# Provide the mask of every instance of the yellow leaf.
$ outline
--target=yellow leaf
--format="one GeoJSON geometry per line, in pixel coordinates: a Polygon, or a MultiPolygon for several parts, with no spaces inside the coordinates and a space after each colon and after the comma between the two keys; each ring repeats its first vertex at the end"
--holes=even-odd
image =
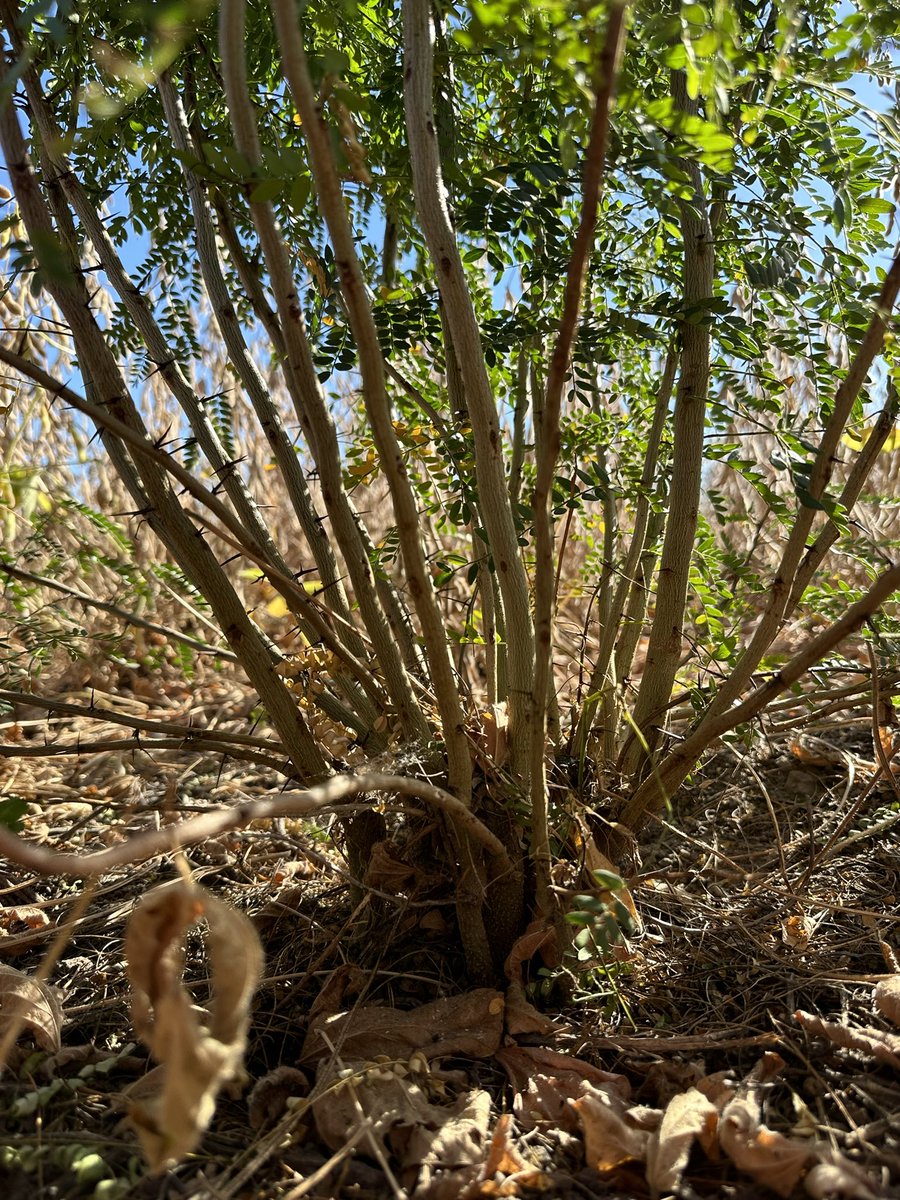
{"type": "Polygon", "coordinates": [[[871,426],[864,426],[858,435],[848,432],[843,435],[841,440],[843,444],[858,453],[863,448],[871,434],[871,426]]]}
{"type": "MultiPolygon", "coordinates": [[[[875,425],[870,424],[863,427],[858,435],[850,432],[843,434],[842,443],[855,452],[861,451],[868,441],[872,434],[875,425]]],[[[881,453],[890,453],[900,447],[900,432],[895,426],[888,434],[881,448],[881,453]]]]}
{"type": "Polygon", "coordinates": [[[276,618],[283,618],[288,615],[290,611],[284,598],[280,595],[276,595],[265,607],[267,613],[276,618]]]}

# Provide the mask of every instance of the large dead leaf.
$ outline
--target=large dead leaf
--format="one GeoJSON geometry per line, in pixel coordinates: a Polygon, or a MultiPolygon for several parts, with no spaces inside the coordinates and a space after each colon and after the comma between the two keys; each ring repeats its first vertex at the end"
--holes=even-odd
{"type": "Polygon", "coordinates": [[[554,930],[542,924],[538,924],[516,940],[503,968],[510,982],[506,996],[506,1027],[509,1035],[536,1034],[546,1037],[559,1031],[563,1026],[539,1011],[526,997],[523,973],[524,965],[540,950],[555,944],[556,936],[554,930]]]}
{"type": "Polygon", "coordinates": [[[480,1058],[489,1057],[499,1047],[503,1029],[504,999],[498,991],[484,988],[436,1001],[407,1012],[379,1006],[361,1006],[346,1012],[318,1015],[312,1021],[303,1046],[301,1061],[307,1063],[315,1062],[335,1051],[346,1060],[371,1061],[380,1056],[396,1059],[408,1059],[413,1052],[420,1051],[430,1060],[450,1055],[480,1058]]]}
{"type": "Polygon", "coordinates": [[[462,1188],[477,1177],[484,1159],[491,1104],[490,1094],[480,1089],[465,1093],[451,1103],[437,1103],[429,1091],[429,1074],[411,1073],[400,1064],[350,1063],[326,1059],[320,1063],[312,1106],[317,1133],[332,1152],[341,1148],[363,1122],[369,1127],[360,1149],[371,1154],[376,1142],[399,1164],[403,1184],[419,1200],[449,1200],[458,1196],[462,1188]]]}
{"type": "Polygon", "coordinates": [[[132,991],[132,1011],[135,1028],[165,1070],[159,1095],[132,1105],[131,1113],[149,1166],[156,1172],[181,1159],[195,1147],[212,1118],[219,1089],[240,1071],[249,1020],[249,1006],[263,967],[263,954],[256,932],[247,918],[200,888],[180,882],[152,890],[134,910],[125,936],[125,952],[132,991]],[[204,916],[207,921],[212,997],[208,1015],[198,1013],[182,983],[185,931],[204,916]]]}
{"type": "MultiPolygon", "coordinates": [[[[481,1174],[491,1110],[491,1095],[483,1090],[474,1090],[463,1095],[447,1109],[437,1130],[420,1123],[410,1130],[401,1152],[401,1160],[409,1171],[420,1169],[413,1194],[414,1200],[456,1200],[462,1186],[481,1174]]],[[[400,1148],[395,1144],[395,1153],[400,1148]]]]}
{"type": "Polygon", "coordinates": [[[64,1020],[62,1007],[55,992],[51,987],[32,978],[26,974],[4,964],[0,964],[0,1037],[14,1024],[21,1030],[26,1030],[31,1033],[39,1047],[52,1053],[60,1050],[62,1025],[64,1020]]]}
{"type": "Polygon", "coordinates": [[[650,1136],[647,1147],[647,1181],[655,1194],[674,1192],[677,1188],[689,1158],[694,1141],[698,1139],[708,1153],[714,1143],[718,1113],[715,1105],[694,1087],[673,1097],[665,1109],[659,1129],[650,1136]]]}
{"type": "Polygon", "coordinates": [[[809,1142],[790,1139],[760,1124],[757,1104],[753,1099],[737,1097],[728,1103],[723,1111],[719,1123],[719,1138],[722,1148],[738,1168],[751,1174],[756,1180],[785,1197],[791,1193],[808,1165],[815,1160],[815,1148],[809,1142]]]}
{"type": "Polygon", "coordinates": [[[507,1032],[512,1036],[536,1034],[544,1038],[559,1032],[564,1028],[563,1023],[554,1020],[538,1010],[527,998],[522,983],[514,980],[508,987],[505,1004],[507,1032]]]}
{"type": "Polygon", "coordinates": [[[630,1085],[624,1076],[610,1073],[569,1055],[539,1046],[507,1046],[494,1055],[508,1074],[515,1093],[513,1107],[520,1127],[527,1130],[542,1125],[572,1130],[576,1127],[575,1112],[567,1102],[581,1097],[586,1082],[600,1089],[612,1089],[623,1103],[630,1097],[630,1085]]]}
{"type": "Polygon", "coordinates": [[[586,1158],[588,1166],[600,1172],[608,1172],[630,1160],[643,1161],[646,1157],[650,1135],[643,1119],[649,1110],[640,1110],[640,1117],[627,1110],[615,1091],[590,1088],[578,1099],[570,1102],[578,1117],[583,1132],[586,1158]]]}

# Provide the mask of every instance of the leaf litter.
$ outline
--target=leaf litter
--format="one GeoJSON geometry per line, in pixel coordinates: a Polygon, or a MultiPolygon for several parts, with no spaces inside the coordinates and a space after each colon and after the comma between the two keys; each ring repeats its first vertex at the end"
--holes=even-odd
{"type": "MultiPolygon", "coordinates": [[[[181,882],[147,895],[136,911],[134,1026],[160,1063],[132,1104],[151,1167],[173,1162],[159,1182],[177,1175],[182,1193],[205,1197],[272,1196],[364,1197],[599,1196],[713,1195],[736,1186],[742,1194],[858,1198],[899,1194],[897,1035],[878,1022],[896,1024],[897,969],[880,979],[870,913],[885,937],[896,912],[882,904],[890,847],[881,833],[851,861],[835,855],[808,883],[808,898],[787,889],[764,810],[751,806],[752,783],[711,765],[672,816],[692,841],[664,828],[631,892],[645,926],[609,987],[601,970],[577,983],[583,994],[576,1005],[543,998],[539,937],[521,944],[507,967],[507,989],[461,993],[444,951],[448,926],[439,909],[380,899],[377,914],[349,926],[340,913],[341,869],[303,831],[254,830],[196,851],[193,866],[219,874],[214,890],[253,912],[279,906],[285,917],[265,924],[269,973],[251,1009],[260,952],[235,905],[181,882]],[[213,977],[213,1001],[202,1011],[190,999],[203,976],[213,977]],[[785,941],[784,927],[805,924],[815,914],[815,937],[785,941]],[[768,1038],[779,1038],[780,1068],[753,1048],[768,1038]],[[209,922],[206,957],[191,930],[198,920],[209,922]],[[245,1045],[251,1093],[237,1094],[245,1045]],[[383,956],[389,931],[402,953],[383,956]],[[300,862],[307,878],[300,886],[288,864],[300,862]],[[796,1113],[813,1115],[802,1131],[796,1113]]],[[[75,1106],[56,1115],[36,1055],[52,1049],[27,1028],[3,1084],[39,1109],[75,1142],[95,1121],[116,1123],[113,1100],[135,1080],[135,1056],[121,1040],[133,1034],[119,1001],[121,967],[104,953],[106,933],[127,915],[118,898],[85,922],[58,970],[73,1042],[95,1041],[94,1052],[44,1060],[75,1106]]],[[[774,758],[768,778],[781,829],[798,829],[783,851],[793,887],[829,831],[804,833],[804,801],[777,787],[789,761],[774,758]]],[[[230,777],[217,759],[205,802],[249,786],[246,764],[230,777]]],[[[128,1137],[106,1152],[118,1194],[126,1195],[128,1137]]],[[[11,911],[54,902],[26,882],[8,901],[11,911]]],[[[19,950],[23,979],[40,963],[39,947],[19,950]]],[[[430,877],[421,869],[407,875],[409,888],[430,877]]],[[[159,1196],[146,1177],[139,1196],[159,1196]]],[[[167,755],[165,788],[177,755],[167,755]]]]}

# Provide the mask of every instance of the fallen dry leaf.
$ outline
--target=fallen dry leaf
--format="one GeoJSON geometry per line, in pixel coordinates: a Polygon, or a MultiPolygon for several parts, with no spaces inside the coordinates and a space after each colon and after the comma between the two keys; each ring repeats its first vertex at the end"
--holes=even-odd
{"type": "Polygon", "coordinates": [[[816,1200],[876,1200],[877,1194],[868,1178],[860,1167],[846,1159],[838,1153],[830,1150],[824,1150],[825,1160],[812,1167],[804,1179],[804,1187],[808,1194],[816,1200]]]}
{"type": "Polygon", "coordinates": [[[52,1053],[58,1052],[61,1045],[61,1030],[64,1018],[62,1007],[54,989],[7,965],[0,963],[0,1036],[13,1024],[31,1033],[39,1047],[52,1053]]]}
{"type": "Polygon", "coordinates": [[[490,1179],[499,1174],[508,1175],[527,1169],[530,1165],[517,1150],[511,1140],[512,1117],[510,1113],[502,1113],[497,1120],[482,1172],[484,1179],[490,1179]]]}
{"type": "Polygon", "coordinates": [[[49,919],[46,913],[42,908],[32,905],[19,905],[11,907],[0,908],[0,931],[6,934],[13,934],[23,931],[19,928],[23,926],[28,929],[37,929],[49,925],[49,919]]]}
{"type": "Polygon", "coordinates": [[[415,867],[404,860],[398,847],[388,840],[377,841],[371,848],[369,860],[364,873],[364,881],[367,886],[392,895],[413,892],[427,877],[415,867]]]}
{"type": "Polygon", "coordinates": [[[508,732],[509,718],[506,701],[488,707],[479,712],[477,719],[478,725],[473,732],[477,744],[491,762],[497,767],[504,766],[508,752],[508,732]]]}
{"type": "Polygon", "coordinates": [[[572,1130],[576,1127],[575,1112],[567,1103],[580,1097],[586,1082],[600,1089],[612,1089],[624,1104],[630,1096],[630,1085],[624,1076],[607,1072],[581,1060],[547,1048],[535,1046],[507,1046],[498,1051],[494,1057],[506,1071],[514,1090],[514,1111],[521,1129],[529,1130],[540,1124],[548,1124],[552,1127],[572,1130]]]}
{"type": "Polygon", "coordinates": [[[721,1147],[739,1169],[746,1171],[758,1181],[785,1198],[792,1192],[808,1164],[815,1159],[815,1151],[808,1141],[792,1140],[760,1124],[757,1104],[753,1099],[739,1097],[732,1100],[723,1110],[719,1123],[719,1139],[721,1147]]]}
{"type": "Polygon", "coordinates": [[[545,1191],[550,1185],[549,1177],[524,1157],[514,1144],[512,1135],[513,1121],[511,1113],[503,1113],[497,1119],[485,1161],[480,1170],[478,1179],[463,1191],[462,1200],[483,1200],[488,1197],[520,1196],[523,1189],[545,1191]]]}
{"type": "MultiPolygon", "coordinates": [[[[338,1151],[363,1121],[369,1124],[369,1147],[375,1139],[400,1164],[401,1180],[416,1200],[448,1200],[459,1195],[462,1188],[477,1177],[484,1158],[491,1103],[489,1092],[478,1089],[465,1093],[449,1104],[435,1104],[427,1093],[427,1078],[396,1070],[401,1064],[349,1063],[326,1059],[320,1063],[311,1106],[318,1135],[330,1150],[338,1151]]],[[[367,1143],[364,1138],[360,1148],[366,1153],[367,1143]]]]}
{"type": "Polygon", "coordinates": [[[528,1034],[535,1034],[546,1037],[558,1032],[563,1028],[563,1024],[540,1012],[526,997],[523,985],[519,980],[509,984],[506,994],[505,1008],[507,1032],[513,1036],[528,1034]]]}
{"type": "Polygon", "coordinates": [[[647,1179],[652,1191],[657,1194],[676,1191],[688,1161],[694,1141],[699,1140],[707,1152],[714,1143],[718,1114],[716,1107],[696,1087],[673,1097],[665,1109],[660,1126],[650,1137],[647,1147],[647,1179]]]}
{"type": "Polygon", "coordinates": [[[824,1037],[841,1047],[860,1051],[892,1066],[896,1069],[900,1069],[900,1037],[874,1028],[864,1027],[854,1029],[835,1023],[827,1021],[798,1009],[793,1016],[809,1033],[824,1037]]]}
{"type": "Polygon", "coordinates": [[[529,928],[527,932],[516,939],[504,965],[504,970],[508,980],[523,982],[523,966],[540,950],[554,941],[556,936],[554,930],[541,922],[537,922],[534,927],[529,928]]]}
{"type": "Polygon", "coordinates": [[[722,1070],[705,1076],[696,1082],[696,1087],[699,1092],[714,1104],[719,1113],[734,1096],[736,1089],[733,1073],[727,1070],[722,1070]]]}
{"type": "MultiPolygon", "coordinates": [[[[491,1111],[491,1096],[485,1090],[476,1089],[460,1097],[445,1110],[439,1110],[441,1122],[435,1130],[423,1124],[416,1125],[405,1139],[400,1157],[407,1173],[412,1174],[418,1167],[418,1177],[413,1194],[414,1200],[456,1200],[462,1187],[480,1174],[491,1111]]],[[[394,1141],[394,1152],[401,1148],[394,1141]]]]}
{"type": "Polygon", "coordinates": [[[46,939],[51,930],[51,923],[45,911],[37,906],[27,905],[20,905],[0,909],[0,957],[10,958],[26,952],[36,944],[46,939]]]}
{"type": "Polygon", "coordinates": [[[196,1146],[213,1115],[218,1090],[240,1071],[249,1020],[249,1005],[262,969],[263,955],[257,934],[247,918],[203,890],[180,881],[154,889],[137,906],[129,922],[124,944],[131,989],[134,1026],[165,1071],[160,1094],[132,1105],[131,1115],[150,1169],[157,1172],[180,1160],[196,1146]],[[184,938],[187,929],[205,915],[209,928],[207,940],[212,980],[212,998],[207,1021],[203,1021],[183,986],[184,938]]]}
{"type": "Polygon", "coordinates": [[[402,1011],[371,1005],[332,1014],[321,1013],[312,1019],[302,1050],[301,1063],[312,1063],[336,1051],[346,1060],[371,1061],[381,1055],[394,1059],[408,1059],[413,1052],[419,1050],[430,1060],[450,1055],[480,1058],[489,1057],[499,1047],[503,1030],[504,999],[497,990],[485,988],[438,1000],[409,1011],[402,1011]]]}
{"type": "Polygon", "coordinates": [[[813,931],[813,925],[809,918],[804,915],[794,915],[782,919],[781,926],[781,936],[784,943],[791,951],[800,954],[804,953],[808,950],[813,931]]]}
{"type": "Polygon", "coordinates": [[[643,1161],[646,1156],[650,1134],[647,1129],[638,1127],[629,1120],[629,1113],[615,1092],[591,1088],[578,1099],[569,1102],[577,1115],[583,1132],[587,1165],[601,1172],[607,1172],[630,1160],[643,1161]]]}
{"type": "Polygon", "coordinates": [[[876,985],[874,992],[874,1003],[876,1010],[888,1019],[895,1025],[900,1026],[900,975],[895,975],[887,979],[879,981],[876,985]]]}
{"type": "Polygon", "coordinates": [[[247,1100],[248,1120],[251,1129],[255,1131],[271,1125],[281,1118],[287,1110],[289,1099],[307,1096],[310,1090],[309,1080],[303,1072],[291,1066],[282,1065],[273,1069],[255,1083],[247,1100]]]}

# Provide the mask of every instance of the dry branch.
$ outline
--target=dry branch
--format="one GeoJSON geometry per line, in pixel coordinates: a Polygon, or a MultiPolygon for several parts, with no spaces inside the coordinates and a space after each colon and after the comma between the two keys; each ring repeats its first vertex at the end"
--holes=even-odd
{"type": "Polygon", "coordinates": [[[85,594],[57,580],[25,570],[0,560],[0,571],[17,580],[47,588],[73,599],[87,608],[93,608],[117,617],[126,624],[160,634],[170,640],[178,642],[198,653],[213,655],[225,661],[237,662],[237,656],[225,647],[218,647],[201,641],[170,627],[158,624],[109,602],[85,594]]]}
{"type": "Polygon", "coordinates": [[[508,490],[498,413],[487,372],[477,317],[448,211],[433,110],[433,30],[430,0],[404,0],[404,98],[416,209],[434,269],[463,382],[475,446],[475,466],[482,522],[488,537],[502,595],[508,648],[510,731],[513,766],[523,780],[527,777],[534,643],[528,584],[518,542],[508,490]]]}
{"type": "Polygon", "coordinates": [[[529,769],[532,806],[532,853],[535,865],[537,912],[546,913],[550,911],[550,849],[545,768],[548,696],[551,684],[554,619],[555,575],[552,508],[552,489],[560,445],[560,421],[562,397],[577,329],[587,267],[593,247],[598,208],[604,182],[610,116],[625,33],[625,4],[616,2],[609,7],[604,43],[596,67],[596,98],[583,175],[581,212],[566,275],[561,318],[549,366],[537,447],[537,467],[533,501],[535,541],[534,587],[535,591],[535,652],[532,696],[530,760],[529,769]]]}
{"type": "Polygon", "coordinates": [[[336,776],[324,783],[301,792],[287,793],[205,813],[182,823],[140,833],[121,844],[92,854],[56,853],[30,843],[0,826],[0,852],[13,862],[39,874],[89,878],[122,866],[136,864],[245,826],[254,821],[282,817],[310,816],[363,794],[377,792],[408,796],[421,800],[450,816],[491,855],[500,871],[512,870],[507,853],[499,839],[458,799],[439,787],[417,779],[391,774],[372,773],[360,776],[336,776]]]}

